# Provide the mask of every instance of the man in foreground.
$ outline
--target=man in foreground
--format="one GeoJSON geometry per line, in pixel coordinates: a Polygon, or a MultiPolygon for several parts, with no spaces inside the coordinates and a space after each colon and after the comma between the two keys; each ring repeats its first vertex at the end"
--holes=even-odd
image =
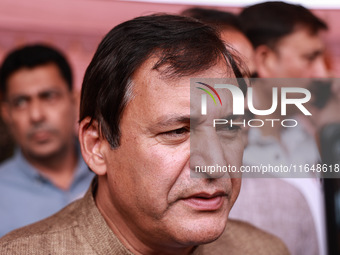
{"type": "Polygon", "coordinates": [[[101,43],[85,74],[82,90],[79,137],[83,156],[90,169],[96,173],[97,177],[85,197],[69,206],[59,213],[42,222],[12,233],[1,240],[0,252],[22,252],[34,251],[38,254],[54,253],[85,254],[217,254],[213,247],[198,246],[214,241],[223,234],[227,239],[217,245],[227,254],[286,254],[286,249],[277,239],[244,223],[230,221],[225,234],[228,215],[239,193],[241,178],[232,178],[226,173],[213,174],[201,173],[193,179],[190,175],[197,165],[230,164],[240,167],[243,147],[240,129],[228,129],[217,131],[211,125],[212,118],[221,118],[232,113],[231,95],[226,92],[220,94],[225,106],[213,108],[209,102],[210,116],[202,116],[199,107],[191,107],[190,100],[199,101],[201,94],[190,95],[190,78],[223,78],[240,77],[240,71],[232,56],[214,30],[203,24],[188,18],[168,15],[155,15],[136,18],[121,24],[111,30],[101,43]],[[190,138],[192,134],[203,135],[197,146],[190,151],[190,138]]]}
{"type": "Polygon", "coordinates": [[[1,110],[3,119],[11,132],[18,146],[14,156],[0,165],[0,227],[0,237],[12,230],[40,220],[53,214],[71,202],[81,197],[88,188],[93,176],[82,159],[79,146],[74,132],[76,108],[74,96],[72,90],[72,76],[70,67],[65,58],[55,49],[42,45],[30,45],[13,51],[5,58],[0,71],[0,85],[2,96],[1,110]]]}

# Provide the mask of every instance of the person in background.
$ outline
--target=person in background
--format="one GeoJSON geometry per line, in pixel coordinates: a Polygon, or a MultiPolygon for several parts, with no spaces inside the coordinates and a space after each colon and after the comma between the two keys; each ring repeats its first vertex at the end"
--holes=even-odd
{"type": "Polygon", "coordinates": [[[248,70],[244,70],[244,74],[252,77],[256,75],[256,69],[254,59],[254,50],[252,45],[245,35],[245,32],[243,28],[240,20],[235,14],[228,12],[211,9],[207,9],[197,7],[193,8],[186,9],[181,12],[181,15],[191,17],[199,20],[214,27],[219,33],[222,40],[227,44],[237,51],[237,55],[241,57],[242,61],[246,64],[248,70]]]}
{"type": "MultiPolygon", "coordinates": [[[[311,81],[316,78],[328,78],[328,73],[324,56],[324,46],[321,36],[323,32],[327,30],[327,25],[307,9],[302,6],[280,2],[264,2],[244,8],[239,15],[248,37],[255,49],[255,61],[259,78],[267,78],[261,80],[261,84],[253,84],[255,109],[269,109],[272,103],[272,89],[275,85],[268,78],[307,78],[311,81]]],[[[270,164],[275,165],[306,165],[310,166],[320,161],[319,152],[314,137],[307,132],[307,126],[298,118],[299,108],[287,108],[287,116],[282,117],[279,110],[268,116],[256,116],[255,119],[276,119],[289,118],[298,119],[300,124],[293,128],[284,128],[280,125],[268,126],[258,129],[251,129],[249,133],[249,145],[245,151],[244,158],[244,163],[250,165],[270,164]]],[[[300,249],[292,252],[294,254],[325,254],[325,238],[322,189],[318,177],[311,174],[306,174],[307,178],[284,178],[284,180],[296,186],[306,198],[314,220],[318,242],[311,242],[300,249]]],[[[280,82],[276,82],[275,87],[288,86],[303,87],[309,89],[309,82],[305,80],[296,80],[280,79],[280,82]]],[[[312,104],[307,107],[312,109],[312,104]]],[[[300,239],[294,242],[299,243],[300,239]]]]}
{"type": "Polygon", "coordinates": [[[75,133],[76,109],[75,100],[72,90],[72,75],[70,66],[62,54],[54,48],[43,45],[29,45],[14,50],[5,58],[0,69],[0,87],[2,99],[1,108],[2,117],[17,144],[17,148],[14,155],[0,165],[0,228],[0,237],[12,230],[42,219],[56,212],[74,200],[81,197],[88,188],[93,176],[83,160],[75,133]]]}
{"type": "MultiPolygon", "coordinates": [[[[230,214],[231,218],[246,221],[277,236],[283,240],[292,254],[313,254],[318,250],[315,244],[317,241],[313,218],[309,207],[306,200],[300,191],[293,185],[278,178],[243,178],[240,194],[230,214]],[[292,218],[290,215],[296,215],[292,218]],[[282,196],[283,192],[286,195],[282,196]],[[269,210],[272,213],[268,214],[269,210]]],[[[256,76],[256,68],[254,56],[254,49],[248,38],[244,35],[245,31],[238,16],[232,13],[212,9],[196,8],[190,8],[181,12],[182,15],[193,17],[214,27],[219,31],[222,39],[230,46],[238,51],[247,64],[252,77],[256,76]]],[[[245,134],[245,140],[247,140],[247,131],[245,134]]]]}
{"type": "MultiPolygon", "coordinates": [[[[219,33],[220,37],[229,47],[235,51],[236,55],[240,58],[243,63],[245,63],[245,67],[242,71],[245,77],[251,77],[256,76],[256,71],[254,59],[254,50],[252,45],[244,33],[244,30],[241,23],[239,19],[235,14],[228,12],[221,11],[213,9],[208,9],[196,7],[190,8],[184,10],[180,13],[181,15],[194,18],[211,26],[215,28],[219,33]]],[[[245,146],[247,145],[248,141],[248,134],[249,128],[245,127],[242,130],[245,146]]],[[[249,118],[252,116],[246,106],[245,113],[246,111],[246,117],[249,118]]]]}

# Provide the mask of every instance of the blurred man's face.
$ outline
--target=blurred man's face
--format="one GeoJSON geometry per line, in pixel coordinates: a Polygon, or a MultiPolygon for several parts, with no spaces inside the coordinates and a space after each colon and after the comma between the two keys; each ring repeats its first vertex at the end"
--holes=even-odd
{"type": "Polygon", "coordinates": [[[73,144],[75,119],[74,104],[74,100],[72,94],[69,90],[56,65],[52,64],[48,64],[29,69],[25,68],[17,71],[12,74],[7,81],[7,91],[2,109],[3,117],[15,139],[26,157],[37,159],[46,158],[64,152],[66,145],[73,144]]]}
{"type": "Polygon", "coordinates": [[[249,70],[250,74],[256,73],[256,69],[254,57],[254,51],[253,47],[250,42],[245,35],[240,32],[236,30],[230,29],[225,29],[221,31],[221,39],[226,42],[237,51],[244,62],[249,70]]]}
{"type": "MultiPolygon", "coordinates": [[[[231,95],[226,93],[221,96],[226,108],[212,108],[209,117],[202,117],[199,109],[191,112],[190,105],[190,77],[185,77],[178,79],[164,79],[157,70],[151,69],[157,59],[151,58],[144,63],[133,76],[133,97],[125,109],[120,123],[121,137],[121,145],[113,150],[106,141],[103,158],[107,166],[106,177],[110,196],[104,206],[108,208],[107,216],[118,225],[119,233],[126,236],[121,229],[127,229],[144,244],[160,250],[170,251],[180,249],[215,240],[224,230],[229,212],[238,195],[240,187],[240,179],[222,178],[210,179],[208,175],[201,178],[190,178],[190,167],[190,114],[194,114],[197,122],[196,132],[208,131],[208,135],[203,139],[210,140],[209,147],[204,147],[205,157],[199,155],[196,159],[203,163],[213,163],[207,154],[221,161],[214,163],[232,164],[240,168],[243,150],[242,135],[238,129],[231,130],[227,129],[221,130],[223,139],[218,139],[215,128],[212,128],[212,117],[221,118],[232,112],[231,95]]],[[[220,64],[194,77],[224,77],[226,73],[226,66],[220,64]]]]}
{"type": "Polygon", "coordinates": [[[318,78],[327,77],[327,72],[324,57],[324,46],[320,36],[320,34],[311,34],[307,28],[300,28],[291,34],[284,37],[276,44],[275,55],[271,64],[272,68],[271,78],[318,78]]]}
{"type": "MultiPolygon", "coordinates": [[[[251,43],[247,37],[242,33],[236,30],[232,29],[225,29],[221,31],[221,39],[226,42],[239,53],[240,56],[248,68],[249,74],[252,78],[257,71],[256,68],[254,56],[254,49],[251,43]]],[[[242,128],[243,138],[244,144],[246,145],[248,144],[248,140],[249,126],[242,128]]],[[[251,114],[249,111],[248,106],[249,105],[245,104],[245,111],[249,117],[250,119],[251,114]]]]}

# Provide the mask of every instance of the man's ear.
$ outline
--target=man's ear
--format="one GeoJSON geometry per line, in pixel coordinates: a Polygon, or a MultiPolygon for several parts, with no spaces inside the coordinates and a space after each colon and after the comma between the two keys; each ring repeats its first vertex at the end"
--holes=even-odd
{"type": "Polygon", "coordinates": [[[98,175],[105,175],[107,171],[107,168],[104,156],[104,150],[110,147],[105,138],[101,137],[100,130],[97,120],[90,121],[90,117],[87,117],[79,123],[79,140],[82,154],[84,160],[91,170],[98,175]]]}
{"type": "Polygon", "coordinates": [[[272,49],[265,45],[259,45],[255,50],[255,62],[257,70],[259,77],[264,78],[270,78],[275,77],[275,72],[277,65],[277,56],[275,52],[272,49]]]}

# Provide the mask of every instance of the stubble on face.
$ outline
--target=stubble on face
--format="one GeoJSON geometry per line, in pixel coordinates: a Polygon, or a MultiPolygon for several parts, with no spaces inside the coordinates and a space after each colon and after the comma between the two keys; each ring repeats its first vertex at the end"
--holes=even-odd
{"type": "MultiPolygon", "coordinates": [[[[158,249],[186,249],[195,245],[213,241],[223,232],[229,211],[237,196],[240,186],[240,181],[227,178],[220,179],[202,178],[190,178],[190,76],[179,79],[164,79],[158,70],[152,68],[158,58],[149,58],[137,71],[133,77],[133,99],[127,104],[120,122],[121,136],[121,142],[119,148],[113,149],[107,144],[104,155],[107,167],[107,173],[99,179],[106,187],[102,189],[100,181],[96,201],[98,206],[110,226],[120,238],[130,245],[144,249],[146,245],[158,249]],[[221,203],[210,201],[216,204],[216,209],[201,209],[208,199],[222,201],[221,203]]],[[[225,75],[225,65],[218,65],[202,73],[196,75],[203,77],[225,75]]],[[[239,135],[240,149],[235,149],[235,164],[240,166],[243,146],[241,135],[239,135]]]]}

